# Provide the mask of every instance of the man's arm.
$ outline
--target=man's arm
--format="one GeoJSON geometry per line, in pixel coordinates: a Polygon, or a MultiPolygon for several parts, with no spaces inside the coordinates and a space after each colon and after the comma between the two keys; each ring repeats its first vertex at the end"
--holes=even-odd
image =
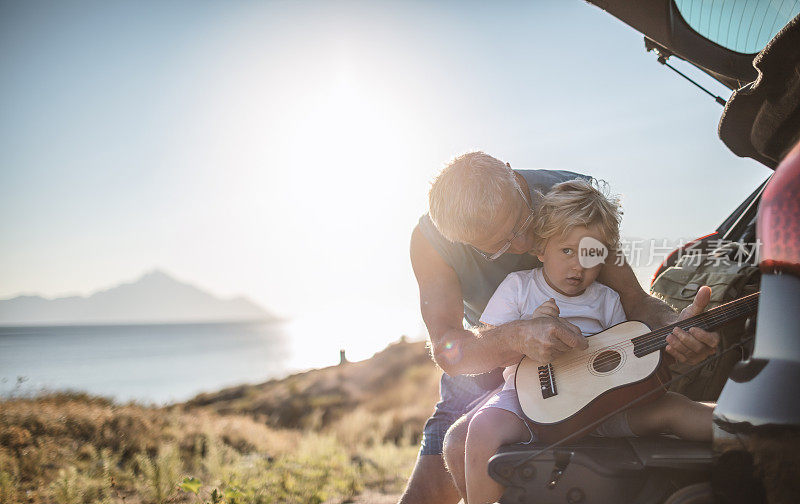
{"type": "Polygon", "coordinates": [[[650,328],[655,329],[674,323],[677,319],[678,315],[669,305],[644,291],[636,278],[632,269],[622,256],[620,260],[610,256],[602,268],[598,280],[618,293],[628,320],[636,320],[646,323],[650,328]]]}
{"type": "Polygon", "coordinates": [[[492,328],[486,328],[476,331],[465,330],[462,325],[463,313],[463,302],[461,286],[455,271],[445,262],[416,227],[411,237],[411,263],[419,285],[421,312],[429,333],[434,361],[450,376],[482,373],[518,362],[524,353],[538,361],[547,362],[560,353],[574,347],[586,345],[584,338],[565,321],[546,317],[523,321],[515,321],[492,328]]]}
{"type": "MultiPolygon", "coordinates": [[[[653,329],[660,328],[703,312],[710,299],[710,289],[706,287],[700,289],[692,304],[678,314],[666,303],[649,294],[642,289],[631,268],[622,256],[621,261],[610,258],[604,265],[598,278],[603,283],[613,289],[619,294],[627,319],[642,321],[653,329]]],[[[676,327],[668,337],[666,352],[680,363],[696,364],[715,353],[719,340],[719,335],[696,327],[686,331],[676,327]]]]}

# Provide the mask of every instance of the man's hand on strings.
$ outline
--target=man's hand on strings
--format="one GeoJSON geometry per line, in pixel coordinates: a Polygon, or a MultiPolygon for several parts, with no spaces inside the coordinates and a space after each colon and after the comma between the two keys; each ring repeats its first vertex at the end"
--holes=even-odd
{"type": "MultiPolygon", "coordinates": [[[[679,362],[692,365],[697,364],[716,352],[719,342],[719,333],[706,331],[698,327],[691,328],[687,331],[677,327],[666,337],[667,346],[665,351],[679,362]]],[[[710,300],[711,290],[708,286],[702,286],[698,291],[692,303],[680,312],[678,322],[702,313],[710,300]]]]}

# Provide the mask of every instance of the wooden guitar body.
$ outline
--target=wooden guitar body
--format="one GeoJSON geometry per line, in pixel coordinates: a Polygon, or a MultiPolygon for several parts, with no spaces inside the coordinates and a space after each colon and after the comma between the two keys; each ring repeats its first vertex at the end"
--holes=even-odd
{"type": "MultiPolygon", "coordinates": [[[[646,393],[663,386],[669,378],[669,371],[662,363],[661,352],[656,351],[636,357],[632,339],[650,332],[650,327],[639,321],[627,321],[587,338],[589,347],[582,351],[570,351],[546,366],[539,366],[525,356],[517,367],[515,384],[523,412],[530,419],[538,440],[547,443],[552,443],[578,431],[584,430],[586,435],[597,426],[589,425],[646,393]]],[[[661,394],[655,393],[639,404],[658,398],[661,394]]]]}
{"type": "Polygon", "coordinates": [[[646,324],[636,321],[624,322],[587,338],[588,349],[581,351],[573,350],[541,367],[525,356],[517,367],[515,383],[521,407],[540,441],[554,443],[571,434],[587,434],[595,427],[594,423],[615,411],[622,409],[636,399],[641,405],[662,395],[655,392],[644,397],[648,393],[663,387],[670,379],[669,369],[662,363],[661,350],[667,346],[666,339],[676,326],[686,330],[692,327],[700,327],[708,331],[730,321],[746,317],[757,312],[759,293],[754,293],[705,312],[653,331],[646,324]]]}

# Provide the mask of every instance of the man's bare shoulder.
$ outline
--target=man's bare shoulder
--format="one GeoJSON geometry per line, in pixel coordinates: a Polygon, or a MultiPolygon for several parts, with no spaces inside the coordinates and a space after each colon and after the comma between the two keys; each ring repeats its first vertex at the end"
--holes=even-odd
{"type": "Polygon", "coordinates": [[[412,232],[410,243],[410,253],[412,265],[415,273],[419,277],[421,271],[429,271],[433,272],[440,271],[454,271],[444,260],[424,235],[418,223],[412,232]]]}

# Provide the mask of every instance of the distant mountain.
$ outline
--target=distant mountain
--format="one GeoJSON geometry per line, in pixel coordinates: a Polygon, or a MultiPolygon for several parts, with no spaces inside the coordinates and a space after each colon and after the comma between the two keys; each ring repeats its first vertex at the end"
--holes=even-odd
{"type": "Polygon", "coordinates": [[[52,299],[26,295],[0,301],[0,325],[60,325],[89,324],[169,323],[214,322],[256,320],[275,320],[274,316],[245,297],[222,299],[191,285],[179,281],[159,270],[153,270],[132,283],[124,283],[106,290],[97,292],[87,297],[77,296],[52,299]]]}

